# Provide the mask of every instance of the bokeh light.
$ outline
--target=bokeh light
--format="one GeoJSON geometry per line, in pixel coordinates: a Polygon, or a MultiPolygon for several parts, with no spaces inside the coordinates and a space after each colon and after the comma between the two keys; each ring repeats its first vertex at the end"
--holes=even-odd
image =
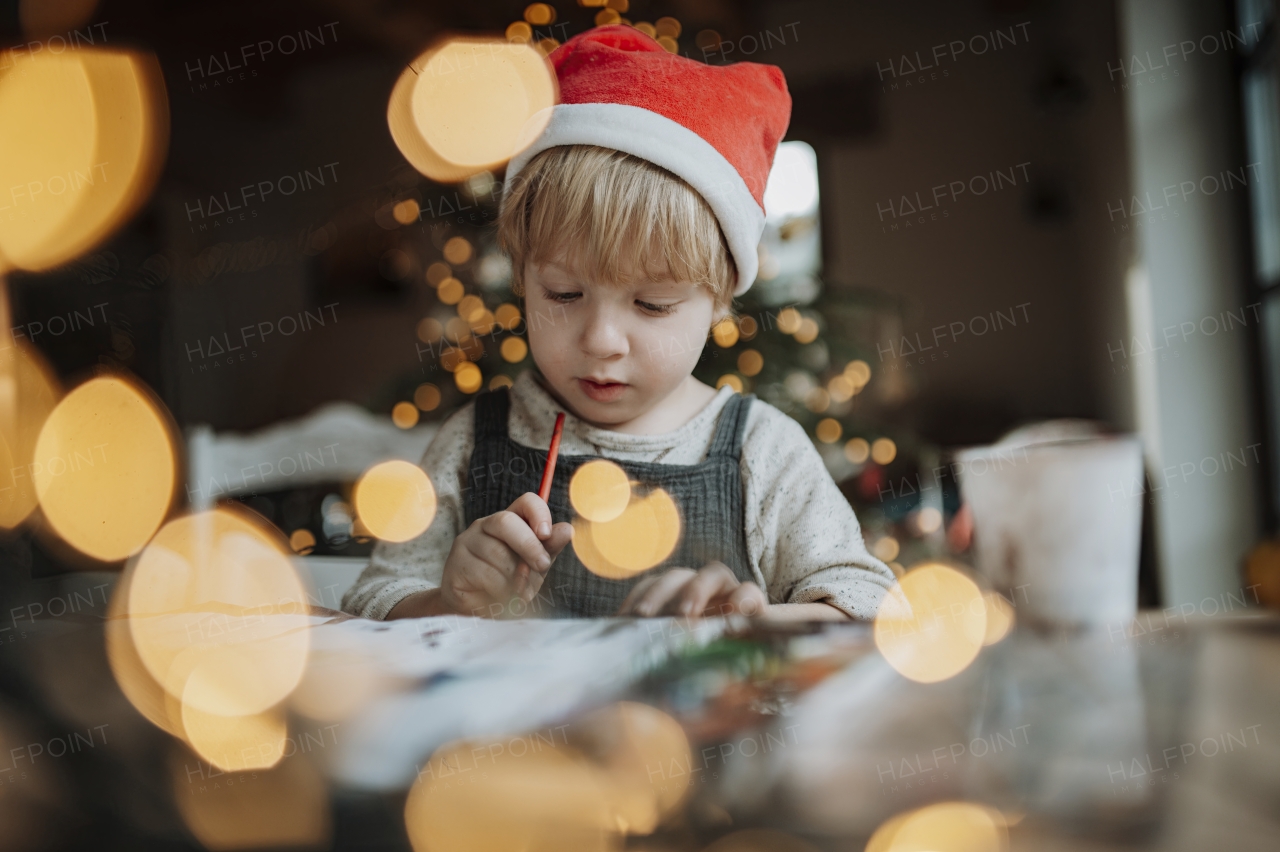
{"type": "Polygon", "coordinates": [[[362,475],[355,485],[353,496],[355,511],[372,535],[385,541],[402,542],[417,537],[429,527],[436,514],[437,500],[434,488],[427,474],[417,465],[404,460],[390,460],[373,466],[362,475]]]}
{"type": "Polygon", "coordinates": [[[983,599],[986,605],[986,614],[987,620],[983,645],[995,645],[1009,634],[1015,623],[1015,610],[1005,597],[994,591],[988,591],[983,593],[983,599]]]}
{"type": "Polygon", "coordinates": [[[182,738],[184,734],[181,728],[181,713],[171,714],[166,705],[173,700],[147,668],[138,652],[133,636],[131,622],[128,616],[128,605],[133,572],[126,569],[117,582],[109,602],[104,627],[107,659],[114,678],[128,701],[141,715],[157,727],[175,737],[182,738]]]}
{"type": "Polygon", "coordinates": [[[750,340],[754,338],[758,332],[759,327],[757,321],[752,317],[748,316],[744,316],[739,319],[738,323],[740,334],[742,340],[750,340]]]}
{"type": "Polygon", "coordinates": [[[786,334],[790,334],[794,335],[800,329],[803,319],[799,311],[794,308],[785,308],[777,315],[777,325],[779,330],[786,334]]]}
{"type": "Polygon", "coordinates": [[[452,269],[448,264],[440,262],[434,262],[428,266],[425,274],[425,278],[430,286],[436,287],[446,279],[452,277],[452,269]]]}
{"type": "Polygon", "coordinates": [[[682,30],[682,26],[676,18],[668,16],[659,17],[655,23],[655,29],[658,35],[678,38],[682,30]]]}
{"type": "Polygon", "coordinates": [[[735,345],[738,341],[740,332],[737,324],[730,318],[725,318],[713,326],[712,331],[712,335],[716,344],[722,348],[729,348],[735,345]]]}
{"type": "MultiPolygon", "coordinates": [[[[36,445],[41,429],[61,394],[57,378],[37,349],[25,341],[12,339],[8,327],[0,327],[0,528],[12,529],[26,519],[37,504],[37,496],[32,476],[36,445]]],[[[0,284],[0,300],[6,297],[0,284]]],[[[0,305],[0,318],[7,312],[0,305]]]]}
{"type": "Polygon", "coordinates": [[[900,544],[897,539],[892,536],[883,536],[876,541],[872,548],[872,554],[882,561],[888,562],[896,559],[900,552],[900,544]]]}
{"type": "Polygon", "coordinates": [[[933,506],[926,506],[919,511],[916,521],[918,527],[921,533],[928,534],[935,532],[941,527],[943,519],[942,512],[937,508],[933,506]]]}
{"type": "Polygon", "coordinates": [[[747,349],[738,355],[737,364],[738,370],[745,375],[751,377],[758,375],[763,368],[764,362],[763,355],[754,349],[747,349]]]}
{"type": "Polygon", "coordinates": [[[425,317],[418,324],[416,328],[416,333],[418,338],[421,342],[430,344],[438,342],[444,336],[444,326],[436,319],[432,317],[425,317]]]}
{"type": "Polygon", "coordinates": [[[182,726],[186,741],[198,755],[213,766],[228,772],[242,772],[269,768],[277,764],[284,755],[285,743],[288,737],[287,723],[283,714],[277,710],[242,716],[228,716],[206,713],[196,708],[194,704],[184,701],[181,707],[182,726]]]}
{"type": "Polygon", "coordinates": [[[479,368],[470,362],[466,362],[458,365],[454,373],[455,384],[458,389],[464,393],[471,394],[477,392],[483,384],[483,377],[479,368]]]}
{"type": "Polygon", "coordinates": [[[133,644],[151,677],[171,696],[198,711],[219,716],[248,716],[262,713],[286,698],[301,677],[309,646],[306,594],[290,560],[289,551],[279,532],[247,510],[229,506],[179,517],[165,525],[126,570],[130,578],[126,608],[133,644]]]}
{"type": "Polygon", "coordinates": [[[504,360],[511,363],[518,363],[524,360],[528,352],[528,346],[524,339],[519,337],[509,337],[504,340],[500,346],[500,353],[504,360]]]}
{"type": "Polygon", "coordinates": [[[834,443],[840,439],[842,435],[843,429],[842,425],[839,421],[832,418],[824,418],[816,425],[815,432],[818,439],[824,443],[834,443]]]}
{"type": "Polygon", "coordinates": [[[524,17],[527,22],[535,26],[545,26],[554,22],[556,18],[556,13],[554,8],[548,4],[540,2],[528,5],[524,11],[524,17]]]}
{"type": "Polygon", "coordinates": [[[888,465],[896,458],[897,452],[897,448],[895,442],[888,438],[883,437],[875,440],[871,445],[870,452],[872,460],[881,465],[888,465]]]}
{"type": "Polygon", "coordinates": [[[868,383],[871,377],[871,370],[869,365],[864,361],[859,359],[850,362],[845,366],[844,374],[853,384],[856,389],[860,389],[868,383]]]}
{"type": "Polygon", "coordinates": [[[196,760],[183,749],[175,748],[169,758],[169,771],[172,799],[188,829],[205,848],[215,850],[306,848],[329,848],[332,832],[329,796],[323,779],[315,765],[303,755],[297,754],[281,761],[273,769],[222,774],[198,765],[196,760]]]}
{"type": "Polygon", "coordinates": [[[518,325],[521,319],[521,314],[520,310],[517,306],[507,303],[503,303],[494,311],[495,321],[505,330],[511,331],[518,325]]]}
{"type": "Polygon", "coordinates": [[[387,111],[388,122],[395,144],[410,163],[431,180],[458,182],[482,171],[498,168],[532,141],[549,120],[549,109],[557,100],[555,79],[542,53],[522,41],[452,37],[427,50],[407,67],[393,88],[387,111]]]}
{"type": "Polygon", "coordinates": [[[968,802],[941,802],[893,817],[878,828],[866,845],[865,852],[1003,852],[1008,849],[1006,822],[1002,814],[993,808],[968,802]]]}
{"type": "Polygon", "coordinates": [[[465,294],[465,290],[462,282],[455,278],[451,277],[441,281],[437,289],[437,296],[442,303],[449,305],[453,305],[459,303],[465,294]]]}
{"type": "Polygon", "coordinates": [[[526,43],[532,38],[533,32],[532,28],[526,21],[518,21],[510,24],[505,30],[504,35],[508,41],[526,43]]]}
{"type": "Polygon", "coordinates": [[[119,376],[104,376],[84,382],[63,398],[48,416],[36,442],[30,474],[45,518],[64,541],[91,557],[107,562],[122,560],[141,549],[161,525],[174,495],[177,465],[171,427],[164,411],[137,387],[119,376]]]}
{"type": "Polygon", "coordinates": [[[10,195],[10,204],[22,214],[0,218],[0,270],[10,267],[42,272],[88,252],[135,212],[151,191],[162,165],[169,135],[168,107],[161,68],[154,56],[104,49],[79,49],[62,51],[4,52],[0,59],[0,127],[22,130],[0,134],[0,183],[10,195]]]}
{"type": "Polygon", "coordinates": [[[419,417],[418,408],[412,403],[403,401],[398,403],[393,407],[391,418],[395,426],[401,429],[410,429],[417,425],[419,417]]]}
{"type": "Polygon", "coordinates": [[[420,209],[417,201],[413,199],[407,199],[395,204],[393,208],[393,217],[400,225],[407,225],[417,220],[420,214],[420,209]]]}
{"type": "Polygon", "coordinates": [[[835,376],[830,379],[827,386],[828,391],[832,400],[838,403],[844,402],[852,398],[859,390],[850,378],[842,373],[835,376]]]}
{"type": "Polygon", "coordinates": [[[457,304],[456,309],[458,316],[469,323],[473,321],[477,317],[486,309],[483,300],[478,296],[471,294],[463,297],[457,304]]]}
{"type": "Polygon", "coordinates": [[[816,321],[809,317],[805,317],[801,321],[794,334],[795,339],[802,344],[807,344],[812,342],[817,339],[819,332],[819,327],[816,321]]]}
{"type": "Polygon", "coordinates": [[[464,264],[471,258],[473,251],[472,244],[465,237],[457,236],[448,239],[443,248],[444,257],[451,265],[458,266],[464,264]]]}
{"type": "Polygon", "coordinates": [[[441,747],[421,769],[405,803],[405,827],[414,852],[438,852],[520,850],[532,852],[603,852],[621,848],[618,822],[610,804],[600,771],[571,746],[557,743],[552,748],[529,737],[495,742],[454,742],[441,747]]]}
{"type": "Polygon", "coordinates": [[[615,463],[605,459],[596,459],[581,465],[573,475],[569,487],[569,499],[575,511],[585,519],[595,522],[613,521],[625,511],[631,499],[631,487],[625,471],[615,463]]]}
{"type": "Polygon", "coordinates": [[[870,456],[870,445],[864,438],[856,437],[845,443],[844,450],[844,455],[851,462],[855,464],[864,464],[870,456]]]}
{"type": "Polygon", "coordinates": [[[579,560],[590,570],[600,576],[616,579],[624,579],[654,567],[670,556],[679,540],[681,529],[680,513],[673,499],[659,487],[642,498],[633,494],[625,510],[613,520],[596,524],[583,518],[574,518],[575,533],[572,543],[579,560]]]}
{"type": "Polygon", "coordinates": [[[490,390],[497,390],[500,388],[508,388],[513,386],[514,382],[509,376],[500,374],[492,377],[488,385],[490,390]]]}
{"type": "Polygon", "coordinates": [[[692,756],[687,736],[679,723],[661,710],[639,702],[621,701],[586,715],[573,726],[572,743],[579,746],[603,773],[604,788],[617,825],[623,831],[630,834],[649,835],[676,813],[689,794],[693,776],[687,770],[692,756]]]}
{"type": "Polygon", "coordinates": [[[289,538],[290,548],[296,553],[303,555],[310,553],[314,548],[316,544],[316,539],[314,533],[305,528],[300,528],[295,530],[291,533],[289,538]]]}
{"type": "Polygon", "coordinates": [[[437,386],[431,383],[423,383],[416,388],[414,394],[414,403],[421,411],[428,412],[434,410],[440,405],[442,397],[440,390],[437,386]]]}
{"type": "Polygon", "coordinates": [[[938,563],[928,563],[909,570],[883,598],[875,620],[874,633],[876,645],[888,663],[903,676],[918,682],[931,683],[949,679],[964,670],[976,657],[983,644],[987,630],[987,606],[977,585],[957,569],[938,563]]]}
{"type": "Polygon", "coordinates": [[[744,392],[744,384],[739,376],[732,374],[725,374],[718,379],[716,385],[717,390],[724,386],[728,386],[738,393],[744,392]]]}

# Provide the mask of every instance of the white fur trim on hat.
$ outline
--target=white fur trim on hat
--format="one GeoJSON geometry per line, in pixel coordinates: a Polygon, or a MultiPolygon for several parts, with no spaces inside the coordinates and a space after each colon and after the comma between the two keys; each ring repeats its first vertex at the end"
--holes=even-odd
{"type": "Polygon", "coordinates": [[[549,123],[544,110],[530,119],[528,127],[536,128],[547,122],[538,137],[508,163],[504,185],[505,196],[514,178],[535,155],[551,147],[580,144],[611,148],[645,159],[679,176],[703,196],[718,219],[739,274],[734,295],[741,295],[754,283],[758,270],[758,246],[764,227],[765,216],[737,170],[704,138],[675,121],[648,109],[623,104],[590,103],[554,105],[549,123]]]}

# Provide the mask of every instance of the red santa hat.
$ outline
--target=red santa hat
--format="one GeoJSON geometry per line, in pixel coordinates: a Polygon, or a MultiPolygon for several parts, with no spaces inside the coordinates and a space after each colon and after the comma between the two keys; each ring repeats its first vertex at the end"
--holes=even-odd
{"type": "Polygon", "coordinates": [[[668,52],[649,36],[624,24],[598,27],[571,38],[548,56],[558,78],[560,97],[543,131],[507,165],[506,186],[537,153],[552,147],[579,144],[611,148],[642,158],[678,175],[704,197],[719,221],[738,271],[735,296],[749,289],[758,271],[757,247],[764,228],[764,190],[777,147],[789,123],[791,101],[782,71],[775,66],[746,62],[717,67],[668,52]]]}

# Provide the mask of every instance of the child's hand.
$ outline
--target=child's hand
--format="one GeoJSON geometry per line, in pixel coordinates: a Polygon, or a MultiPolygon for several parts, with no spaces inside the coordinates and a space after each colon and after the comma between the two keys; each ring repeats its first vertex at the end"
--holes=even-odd
{"type": "Polygon", "coordinates": [[[493,616],[502,614],[516,598],[528,603],[536,596],[554,559],[573,537],[572,525],[564,522],[553,525],[548,505],[537,495],[529,492],[516,499],[507,510],[476,520],[455,539],[444,567],[440,591],[441,603],[451,611],[467,615],[493,616]]]}
{"type": "Polygon", "coordinates": [[[730,614],[763,615],[769,603],[765,594],[755,582],[740,582],[728,567],[718,562],[712,562],[697,572],[686,568],[678,568],[647,578],[636,585],[621,606],[617,614],[650,617],[662,614],[689,616],[730,614]]]}

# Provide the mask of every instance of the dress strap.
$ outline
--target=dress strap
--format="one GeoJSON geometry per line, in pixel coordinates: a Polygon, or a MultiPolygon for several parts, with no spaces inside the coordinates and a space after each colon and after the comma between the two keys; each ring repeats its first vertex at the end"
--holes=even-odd
{"type": "Polygon", "coordinates": [[[495,390],[483,392],[476,397],[474,405],[474,436],[477,444],[484,438],[505,438],[508,433],[508,416],[510,405],[510,397],[507,387],[501,387],[495,390]]]}
{"type": "Polygon", "coordinates": [[[726,402],[719,416],[708,456],[725,456],[736,459],[740,457],[750,405],[757,398],[752,394],[744,395],[735,393],[726,402]]]}

